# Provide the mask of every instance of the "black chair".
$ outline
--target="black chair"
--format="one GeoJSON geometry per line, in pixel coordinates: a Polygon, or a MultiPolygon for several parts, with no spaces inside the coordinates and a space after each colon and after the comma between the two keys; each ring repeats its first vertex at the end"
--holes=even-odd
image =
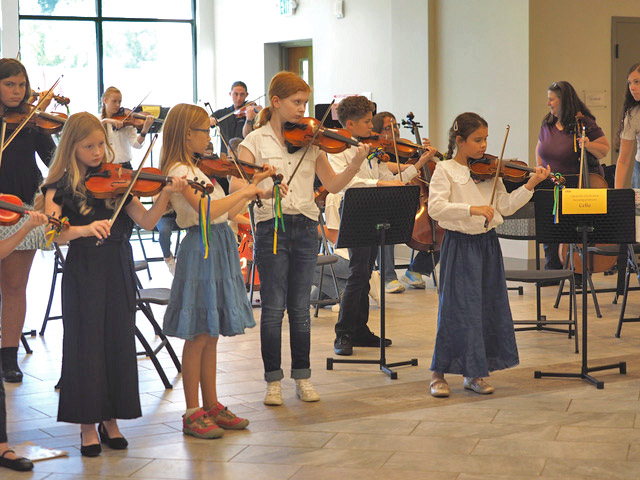
{"type": "Polygon", "coordinates": [[[158,360],[157,355],[163,348],[166,349],[176,368],[178,373],[181,373],[181,364],[172,346],[156,320],[151,308],[151,304],[164,305],[168,305],[170,296],[170,289],[166,288],[152,288],[146,289],[141,287],[138,282],[137,299],[137,309],[143,313],[152,325],[155,334],[161,341],[154,349],[150,344],[136,325],[135,330],[136,337],[142,345],[144,350],[137,352],[137,355],[150,358],[160,377],[166,389],[172,389],[172,385],[169,381],[163,367],[158,360]]]}
{"type": "Polygon", "coordinates": [[[51,315],[52,304],[55,293],[58,275],[62,273],[65,261],[65,257],[59,245],[54,242],[54,267],[53,271],[49,297],[42,325],[39,333],[42,337],[45,332],[48,321],[62,319],[62,315],[51,315]]]}
{"type": "Polygon", "coordinates": [[[536,318],[531,320],[514,320],[514,325],[525,325],[521,327],[514,327],[515,331],[547,331],[563,333],[567,334],[569,338],[574,337],[575,343],[575,352],[578,353],[577,319],[576,292],[574,275],[572,270],[541,270],[540,265],[540,246],[535,234],[535,214],[534,205],[531,201],[513,215],[504,218],[504,223],[496,228],[499,238],[518,240],[536,240],[535,244],[536,258],[535,269],[514,270],[510,269],[505,271],[506,281],[535,284],[536,290],[536,318]],[[569,281],[570,287],[570,296],[569,315],[567,320],[549,320],[541,311],[541,287],[555,285],[563,281],[569,281]],[[566,329],[558,328],[559,325],[567,325],[566,329]]]}
{"type": "Polygon", "coordinates": [[[622,324],[628,322],[640,322],[640,317],[624,318],[628,296],[628,292],[633,289],[629,287],[630,281],[630,277],[633,272],[636,276],[640,286],[640,268],[638,264],[636,255],[640,253],[640,244],[635,244],[631,245],[627,245],[627,250],[625,276],[624,287],[622,295],[623,297],[622,304],[615,336],[620,339],[622,324]]]}
{"type": "Polygon", "coordinates": [[[318,287],[318,293],[316,299],[311,299],[310,303],[315,306],[315,310],[314,317],[318,318],[319,308],[330,305],[340,304],[341,294],[338,286],[337,279],[333,265],[338,262],[338,257],[332,253],[332,250],[327,240],[325,231],[324,212],[324,208],[320,207],[319,222],[321,236],[320,241],[320,251],[318,255],[317,264],[321,268],[320,281],[318,287]],[[331,274],[336,294],[334,298],[322,299],[322,293],[324,270],[328,266],[331,270],[331,274]]]}

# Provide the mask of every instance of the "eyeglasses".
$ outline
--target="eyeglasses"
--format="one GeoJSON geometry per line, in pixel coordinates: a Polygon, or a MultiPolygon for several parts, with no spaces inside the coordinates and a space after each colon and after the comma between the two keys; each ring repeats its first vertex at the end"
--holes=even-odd
{"type": "Polygon", "coordinates": [[[393,126],[395,126],[395,128],[399,128],[400,126],[399,122],[394,124],[383,127],[383,130],[388,131],[390,131],[393,126]]]}
{"type": "Polygon", "coordinates": [[[191,130],[203,132],[208,134],[210,133],[210,129],[203,129],[195,128],[191,128],[191,130]]]}

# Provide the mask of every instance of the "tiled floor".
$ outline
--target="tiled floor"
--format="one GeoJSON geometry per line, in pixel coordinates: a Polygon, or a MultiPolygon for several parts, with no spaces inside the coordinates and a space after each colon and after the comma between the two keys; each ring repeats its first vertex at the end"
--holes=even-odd
{"type": "MultiPolygon", "coordinates": [[[[428,396],[428,370],[436,328],[437,294],[428,280],[428,288],[387,296],[387,330],[394,343],[388,351],[388,362],[419,358],[419,366],[398,368],[398,380],[391,380],[374,366],[335,365],[334,371],[326,371],[326,358],[331,355],[336,314],[325,308],[312,323],[312,379],[322,398],[317,404],[304,404],[295,397],[292,380],[284,380],[284,406],[267,408],[261,403],[264,391],[258,327],[236,338],[222,338],[219,347],[219,400],[252,421],[247,431],[227,432],[223,439],[206,441],[182,436],[181,415],[185,408],[180,379],[166,354],[161,359],[175,388],[165,391],[149,359],[138,361],[143,418],[120,422],[131,447],[125,451],[105,450],[100,458],[89,459],[79,456],[79,427],[55,422],[58,396],[53,388],[59,377],[61,354],[61,324],[53,320],[44,337],[30,339],[35,354],[19,358],[26,377],[22,385],[7,385],[10,443],[27,441],[70,451],[69,457],[37,463],[33,474],[14,474],[2,469],[1,480],[33,478],[55,480],[78,478],[229,479],[326,479],[330,478],[463,480],[556,478],[565,480],[586,479],[640,479],[640,324],[625,324],[621,340],[613,337],[620,305],[611,304],[612,294],[599,295],[603,316],[598,320],[590,307],[589,354],[590,366],[627,360],[627,376],[612,370],[593,373],[606,384],[602,391],[578,379],[534,379],[534,370],[579,372],[579,356],[573,353],[573,341],[558,333],[522,332],[517,334],[521,366],[491,376],[496,393],[485,397],[463,390],[460,377],[450,377],[451,398],[437,399],[428,396]]],[[[52,264],[51,254],[38,255],[29,286],[28,327],[39,329],[49,287],[52,264]]],[[[509,293],[515,318],[531,317],[535,310],[534,289],[525,286],[525,296],[509,293]]],[[[556,320],[566,315],[567,299],[563,299],[562,310],[551,309],[555,289],[545,288],[543,310],[556,320]]],[[[151,286],[167,286],[170,278],[163,263],[153,263],[152,272],[151,286]]],[[[627,311],[640,314],[640,295],[633,291],[627,311]]],[[[374,349],[356,349],[355,358],[376,358],[374,349]]],[[[289,368],[288,332],[283,335],[285,371],[289,368]]],[[[597,286],[613,286],[613,278],[597,275],[597,286]]],[[[371,323],[377,331],[379,309],[371,309],[371,323]]],[[[138,321],[150,338],[152,333],[140,314],[138,321]]],[[[162,308],[154,307],[157,318],[162,318],[162,308]]],[[[182,349],[179,341],[172,341],[178,352],[182,349]]]]}

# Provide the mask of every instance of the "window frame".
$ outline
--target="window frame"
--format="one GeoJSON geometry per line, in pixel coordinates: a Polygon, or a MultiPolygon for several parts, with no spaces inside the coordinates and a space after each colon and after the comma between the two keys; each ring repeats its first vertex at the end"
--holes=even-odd
{"type": "MultiPolygon", "coordinates": [[[[192,59],[193,79],[193,101],[195,102],[198,97],[197,72],[197,41],[196,18],[196,0],[190,0],[191,6],[191,19],[179,19],[140,17],[131,18],[127,17],[107,17],[102,15],[102,0],[95,0],[96,8],[96,16],[76,16],[34,15],[18,14],[18,40],[20,45],[20,23],[22,20],[35,21],[82,21],[93,22],[95,27],[96,37],[98,104],[100,103],[100,97],[105,88],[104,81],[104,57],[103,34],[103,23],[174,23],[189,24],[191,28],[192,49],[193,53],[192,59]]],[[[18,13],[19,11],[19,0],[18,1],[18,13]]]]}

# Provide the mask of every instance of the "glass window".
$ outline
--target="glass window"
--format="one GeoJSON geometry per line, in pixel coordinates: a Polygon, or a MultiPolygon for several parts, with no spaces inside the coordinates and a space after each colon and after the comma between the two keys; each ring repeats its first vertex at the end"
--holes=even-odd
{"type": "Polygon", "coordinates": [[[19,0],[19,15],[42,15],[65,16],[75,16],[79,17],[96,16],[96,0],[19,0]]]}
{"type": "Polygon", "coordinates": [[[128,0],[102,0],[102,16],[107,17],[144,18],[173,19],[191,19],[193,15],[192,10],[192,0],[138,0],[134,1],[128,0]]]}
{"type": "Polygon", "coordinates": [[[71,101],[69,107],[72,112],[87,111],[96,112],[97,84],[97,65],[95,24],[91,21],[62,21],[48,22],[28,20],[20,20],[20,40],[21,60],[28,73],[32,88],[39,91],[47,91],[59,77],[64,75],[54,93],[69,97],[71,101]]]}
{"type": "Polygon", "coordinates": [[[193,86],[193,51],[191,25],[186,23],[144,22],[108,22],[103,22],[104,66],[104,82],[105,88],[112,85],[122,89],[124,85],[128,91],[123,92],[123,106],[133,108],[148,94],[144,104],[172,105],[183,102],[193,102],[194,95],[193,86]]]}

